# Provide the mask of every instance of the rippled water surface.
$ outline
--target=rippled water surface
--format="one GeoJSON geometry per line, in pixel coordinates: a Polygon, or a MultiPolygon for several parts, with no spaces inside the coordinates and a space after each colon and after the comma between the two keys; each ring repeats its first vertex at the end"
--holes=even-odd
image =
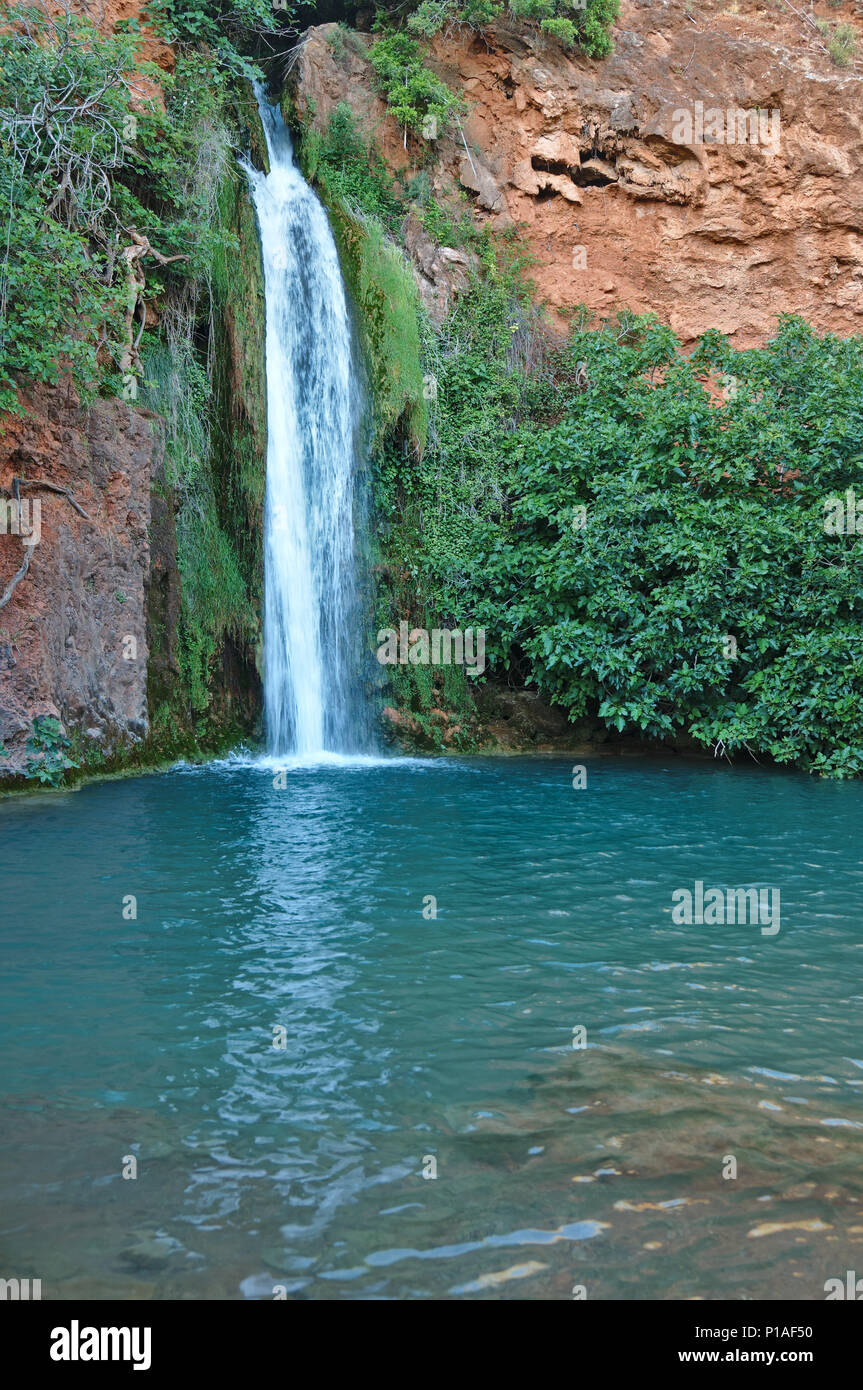
{"type": "Polygon", "coordinates": [[[43,1297],[273,1297],[274,1286],[295,1298],[571,1298],[577,1285],[591,1298],[824,1298],[823,1282],[863,1262],[863,940],[863,788],[748,768],[613,758],[588,762],[588,788],[573,790],[571,763],[536,759],[295,765],[277,790],[272,769],[238,762],[0,802],[3,1032],[0,1274],[43,1279],[43,1297]],[[771,938],[754,925],[675,926],[671,893],[699,879],[709,887],[770,886],[781,890],[781,929],[771,938]],[[126,896],[137,898],[137,919],[122,916],[126,896]]]}

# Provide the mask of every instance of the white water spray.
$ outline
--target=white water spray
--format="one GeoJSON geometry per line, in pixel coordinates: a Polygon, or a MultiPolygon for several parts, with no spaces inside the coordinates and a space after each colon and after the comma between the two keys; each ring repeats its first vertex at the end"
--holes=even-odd
{"type": "Polygon", "coordinates": [[[321,752],[354,753],[369,749],[368,719],[358,676],[361,643],[354,537],[355,475],[361,447],[363,388],[336,247],[325,211],[295,165],[290,137],[278,110],[257,93],[269,154],[268,176],[246,164],[260,231],[266,295],[266,359],[268,438],[265,523],[264,706],[268,753],[313,757],[321,752]]]}

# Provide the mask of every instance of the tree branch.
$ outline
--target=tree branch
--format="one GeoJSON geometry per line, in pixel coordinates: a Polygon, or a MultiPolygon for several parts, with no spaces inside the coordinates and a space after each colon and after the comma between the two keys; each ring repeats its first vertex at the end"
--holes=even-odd
{"type": "Polygon", "coordinates": [[[17,573],[15,574],[0,598],[0,610],[4,607],[11,598],[14,591],[18,584],[27,573],[35,546],[30,545],[25,547],[25,553],[23,562],[17,573]]]}
{"type": "Polygon", "coordinates": [[[65,497],[76,512],[89,521],[89,516],[75,499],[70,490],[59,485],[43,480],[23,480],[19,478],[13,478],[13,488],[42,488],[56,493],[65,497]]]}

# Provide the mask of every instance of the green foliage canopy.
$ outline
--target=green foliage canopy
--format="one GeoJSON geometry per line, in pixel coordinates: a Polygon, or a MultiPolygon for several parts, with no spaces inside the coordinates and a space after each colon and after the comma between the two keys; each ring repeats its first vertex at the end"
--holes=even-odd
{"type": "Polygon", "coordinates": [[[84,398],[101,389],[119,392],[129,286],[122,250],[130,241],[129,227],[136,227],[163,255],[186,257],[161,270],[147,261],[147,294],[156,297],[167,286],[204,275],[212,252],[212,235],[201,212],[193,173],[200,165],[202,121],[213,107],[216,64],[205,56],[179,59],[174,77],[158,76],[166,91],[166,110],[142,101],[141,78],[155,79],[155,69],[138,61],[138,38],[129,32],[105,39],[86,18],[7,4],[0,6],[0,228],[0,410],[17,411],[17,379],[53,382],[68,369],[84,398]]]}
{"type": "Polygon", "coordinates": [[[488,630],[490,648],[504,665],[520,660],[535,683],[574,719],[593,713],[618,730],[663,737],[685,734],[720,751],[746,750],[838,775],[863,772],[863,540],[855,534],[831,536],[824,529],[825,498],[859,486],[863,469],[863,339],[822,338],[793,316],[784,316],[775,338],[763,349],[734,353],[717,334],[707,334],[691,358],[684,357],[671,332],[648,319],[574,334],[565,351],[570,364],[588,363],[588,389],[570,392],[555,423],[515,431],[517,462],[503,514],[477,522],[463,572],[461,609],[488,630]],[[733,388],[725,401],[706,388],[711,373],[729,374],[733,388]]]}

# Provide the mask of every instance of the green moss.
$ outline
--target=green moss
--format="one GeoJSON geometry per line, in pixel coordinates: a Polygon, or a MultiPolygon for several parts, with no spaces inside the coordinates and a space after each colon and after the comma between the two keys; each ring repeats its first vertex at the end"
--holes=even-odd
{"type": "Polygon", "coordinates": [[[153,513],[164,578],[158,591],[151,587],[149,694],[152,756],[186,756],[196,750],[215,749],[253,730],[259,715],[259,683],[257,673],[263,588],[262,523],[266,473],[266,414],[264,285],[256,223],[246,181],[231,157],[227,131],[212,144],[224,154],[209,165],[212,187],[206,205],[212,251],[206,279],[206,295],[168,301],[159,332],[148,339],[145,357],[145,400],[165,420],[166,452],[164,478],[154,479],[153,513]],[[180,579],[176,594],[172,594],[170,572],[174,563],[180,579]]]}
{"type": "Polygon", "coordinates": [[[328,209],[349,291],[357,312],[358,325],[374,403],[376,437],[379,442],[391,435],[407,439],[415,453],[420,454],[425,447],[428,425],[428,406],[425,400],[419,324],[422,309],[413,272],[395,237],[406,207],[377,150],[360,136],[348,107],[342,104],[332,113],[325,133],[314,130],[308,121],[299,132],[299,162],[306,178],[313,183],[328,209]]]}
{"type": "MultiPolygon", "coordinates": [[[[245,180],[235,169],[228,170],[219,192],[218,205],[221,224],[230,230],[231,238],[223,241],[214,257],[212,281],[214,312],[213,428],[212,449],[217,506],[220,524],[231,536],[243,582],[253,607],[260,612],[263,592],[263,511],[266,487],[267,420],[265,346],[265,294],[257,224],[245,180]]],[[[257,632],[248,631],[245,636],[256,641],[257,632]]]]}
{"type": "Polygon", "coordinates": [[[343,203],[330,208],[351,295],[357,308],[374,399],[378,438],[397,431],[407,437],[417,454],[424,450],[428,428],[428,406],[423,393],[424,388],[419,329],[419,296],[414,276],[400,248],[388,239],[378,220],[349,210],[343,203]]]}
{"type": "Polygon", "coordinates": [[[244,145],[248,149],[253,166],[267,174],[270,170],[269,155],[263,126],[252,86],[247,82],[237,82],[234,87],[232,101],[233,111],[242,136],[244,145]]]}

